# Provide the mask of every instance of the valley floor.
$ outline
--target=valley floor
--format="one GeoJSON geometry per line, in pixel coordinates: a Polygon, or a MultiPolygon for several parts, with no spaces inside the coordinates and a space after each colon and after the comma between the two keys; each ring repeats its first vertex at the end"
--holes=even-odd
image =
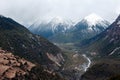
{"type": "Polygon", "coordinates": [[[64,54],[66,57],[66,61],[64,65],[63,70],[62,72],[65,77],[69,80],[79,80],[82,74],[86,72],[89,67],[90,67],[91,61],[89,57],[86,57],[88,56],[84,54],[80,54],[77,47],[73,46],[75,45],[71,43],[68,43],[64,44],[55,44],[60,47],[64,53],[64,54]]]}

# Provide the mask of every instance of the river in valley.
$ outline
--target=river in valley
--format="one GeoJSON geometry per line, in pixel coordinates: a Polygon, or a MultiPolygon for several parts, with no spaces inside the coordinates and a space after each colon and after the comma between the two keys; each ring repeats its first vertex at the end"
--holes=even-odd
{"type": "MultiPolygon", "coordinates": [[[[78,69],[80,71],[77,71],[75,76],[75,80],[80,80],[81,75],[85,73],[87,71],[91,64],[91,61],[89,57],[88,57],[84,54],[81,55],[88,61],[81,64],[79,64],[78,69]]],[[[79,55],[80,55],[80,54],[79,53],[79,55]]]]}

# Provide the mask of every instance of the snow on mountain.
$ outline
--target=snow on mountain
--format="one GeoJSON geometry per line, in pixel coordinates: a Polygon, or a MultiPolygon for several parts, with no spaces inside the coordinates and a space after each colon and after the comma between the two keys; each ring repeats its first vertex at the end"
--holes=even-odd
{"type": "Polygon", "coordinates": [[[55,24],[61,24],[59,23],[63,24],[66,24],[73,25],[73,22],[69,19],[64,19],[58,16],[54,18],[50,21],[50,23],[55,24]]]}
{"type": "Polygon", "coordinates": [[[65,19],[58,16],[54,18],[47,22],[46,21],[42,22],[44,21],[39,21],[35,23],[30,27],[29,28],[30,31],[36,34],[42,35],[43,36],[47,38],[48,39],[52,39],[54,42],[54,40],[57,41],[59,37],[59,42],[61,38],[61,41],[72,41],[86,39],[90,38],[98,34],[103,31],[109,26],[109,22],[108,22],[102,18],[95,14],[90,14],[81,21],[79,23],[75,24],[69,19],[65,19]],[[66,40],[63,40],[63,38],[66,38],[66,40]]]}
{"type": "Polygon", "coordinates": [[[104,21],[104,19],[94,13],[91,14],[84,18],[84,21],[85,19],[88,23],[88,24],[92,26],[93,24],[94,26],[98,23],[104,21]]]}
{"type": "Polygon", "coordinates": [[[107,55],[112,56],[118,57],[120,53],[119,54],[120,50],[120,16],[118,16],[118,17],[106,30],[98,35],[93,37],[90,39],[89,39],[82,44],[82,48],[84,44],[84,48],[86,47],[87,49],[84,50],[91,52],[92,53],[94,53],[100,56],[109,56],[107,55]]]}
{"type": "Polygon", "coordinates": [[[66,30],[71,29],[69,28],[73,27],[73,22],[72,21],[68,19],[64,19],[58,16],[54,18],[48,23],[50,27],[50,29],[51,27],[53,32],[54,32],[58,30],[60,30],[62,32],[66,32],[66,30]]]}
{"type": "Polygon", "coordinates": [[[55,24],[64,23],[64,22],[63,18],[62,18],[58,16],[56,17],[55,17],[49,22],[55,24]]]}
{"type": "Polygon", "coordinates": [[[33,30],[41,28],[38,26],[48,24],[48,22],[44,20],[38,20],[35,22],[29,27],[28,27],[31,31],[33,28],[33,30]]]}
{"type": "Polygon", "coordinates": [[[109,22],[105,20],[101,17],[94,13],[93,13],[84,18],[84,20],[86,20],[89,26],[104,25],[102,26],[106,28],[108,26],[109,22]]]}
{"type": "Polygon", "coordinates": [[[60,33],[60,32],[64,33],[68,30],[73,27],[73,22],[72,21],[68,19],[64,19],[58,16],[54,18],[47,22],[48,21],[37,21],[32,25],[29,27],[29,30],[36,34],[39,34],[44,36],[44,34],[47,35],[47,34],[51,34],[51,35],[56,33],[60,33]]]}
{"type": "Polygon", "coordinates": [[[82,18],[82,22],[81,20],[77,25],[77,26],[81,27],[81,25],[87,27],[88,30],[91,31],[97,31],[97,32],[101,31],[101,28],[103,30],[107,28],[108,27],[110,23],[99,16],[97,14],[93,13],[87,16],[83,19],[82,18]]]}

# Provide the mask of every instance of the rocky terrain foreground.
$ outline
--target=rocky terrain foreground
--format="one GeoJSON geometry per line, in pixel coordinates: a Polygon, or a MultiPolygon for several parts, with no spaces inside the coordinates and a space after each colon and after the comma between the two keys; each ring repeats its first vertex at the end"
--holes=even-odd
{"type": "MultiPolygon", "coordinates": [[[[11,53],[0,49],[0,80],[52,80],[50,79],[54,80],[58,79],[59,80],[59,78],[60,77],[56,76],[56,74],[42,68],[43,67],[38,67],[38,66],[24,59],[14,55],[11,53]]],[[[60,80],[62,80],[61,78],[60,80]]]]}
{"type": "Polygon", "coordinates": [[[18,77],[24,76],[28,74],[29,72],[29,70],[30,72],[32,68],[35,67],[35,64],[32,63],[24,59],[19,58],[21,57],[15,56],[11,53],[7,52],[3,50],[0,50],[0,80],[8,79],[12,79],[18,77]]]}

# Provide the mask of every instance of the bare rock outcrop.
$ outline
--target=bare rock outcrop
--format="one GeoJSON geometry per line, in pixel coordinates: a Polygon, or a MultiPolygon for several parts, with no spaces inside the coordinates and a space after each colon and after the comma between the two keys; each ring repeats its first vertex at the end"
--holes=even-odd
{"type": "Polygon", "coordinates": [[[29,61],[14,55],[11,53],[0,49],[0,80],[65,80],[63,79],[59,76],[59,75],[54,72],[52,72],[46,69],[38,64],[35,64],[29,61]]]}

